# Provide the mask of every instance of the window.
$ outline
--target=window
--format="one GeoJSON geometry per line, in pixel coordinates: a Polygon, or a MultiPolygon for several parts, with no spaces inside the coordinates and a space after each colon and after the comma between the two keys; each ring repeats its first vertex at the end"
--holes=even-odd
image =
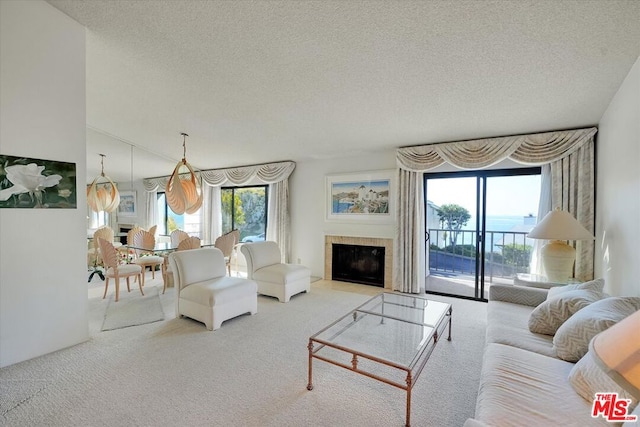
{"type": "Polygon", "coordinates": [[[110,221],[109,213],[105,211],[96,212],[89,209],[90,217],[90,224],[89,228],[96,229],[104,226],[109,225],[109,219],[110,221]]]}
{"type": "Polygon", "coordinates": [[[268,192],[267,186],[253,186],[251,187],[226,187],[221,189],[222,221],[222,232],[225,233],[237,229],[240,231],[240,238],[242,242],[262,241],[266,239],[268,192]]]}
{"type": "Polygon", "coordinates": [[[177,215],[169,208],[166,202],[166,196],[164,192],[157,192],[157,210],[158,226],[157,233],[160,235],[168,235],[173,231],[177,229],[183,230],[192,236],[196,236],[202,238],[201,231],[201,210],[199,210],[193,214],[187,214],[177,215]]]}

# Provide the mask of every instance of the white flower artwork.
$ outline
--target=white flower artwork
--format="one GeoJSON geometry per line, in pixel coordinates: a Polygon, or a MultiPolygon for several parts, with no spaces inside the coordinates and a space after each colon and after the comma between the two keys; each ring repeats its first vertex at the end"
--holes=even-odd
{"type": "Polygon", "coordinates": [[[0,208],[76,208],[75,175],[75,164],[71,163],[6,156],[0,156],[0,208]]]}

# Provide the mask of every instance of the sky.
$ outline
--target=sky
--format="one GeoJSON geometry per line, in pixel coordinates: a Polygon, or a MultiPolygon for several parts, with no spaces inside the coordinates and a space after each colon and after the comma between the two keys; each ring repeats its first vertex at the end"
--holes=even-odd
{"type": "MultiPolygon", "coordinates": [[[[491,177],[487,178],[487,216],[505,215],[514,216],[525,216],[529,214],[537,215],[540,192],[540,175],[525,176],[491,177]]],[[[465,177],[463,178],[453,178],[431,179],[427,180],[427,199],[437,205],[450,204],[457,204],[466,208],[471,214],[475,216],[476,202],[476,177],[465,177]]]]}

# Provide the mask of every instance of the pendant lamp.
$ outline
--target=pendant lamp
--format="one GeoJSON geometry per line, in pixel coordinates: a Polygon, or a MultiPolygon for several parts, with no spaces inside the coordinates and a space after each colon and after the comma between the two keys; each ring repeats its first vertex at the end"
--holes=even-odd
{"type": "Polygon", "coordinates": [[[174,213],[180,215],[185,213],[192,214],[196,212],[202,205],[203,198],[200,178],[196,176],[194,171],[190,164],[186,161],[186,138],[189,134],[181,133],[183,137],[183,158],[176,166],[166,185],[165,193],[167,204],[174,213]]]}
{"type": "Polygon", "coordinates": [[[104,174],[104,154],[100,154],[101,158],[101,175],[95,178],[87,190],[87,202],[91,209],[96,212],[104,211],[107,212],[113,212],[118,206],[120,202],[120,196],[115,184],[111,179],[104,174]],[[106,182],[98,183],[102,179],[106,180],[106,182]],[[97,184],[103,184],[99,186],[99,188],[97,184]]]}

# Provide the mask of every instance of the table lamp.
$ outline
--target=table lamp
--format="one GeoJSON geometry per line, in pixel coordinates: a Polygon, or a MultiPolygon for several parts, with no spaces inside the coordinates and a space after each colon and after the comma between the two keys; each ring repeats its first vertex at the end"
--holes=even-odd
{"type": "Polygon", "coordinates": [[[594,355],[607,374],[622,388],[640,401],[640,311],[637,311],[593,338],[591,345],[594,355]]]}
{"type": "Polygon", "coordinates": [[[564,242],[568,240],[595,240],[594,236],[585,228],[570,214],[557,208],[546,215],[528,234],[529,238],[536,239],[551,240],[547,244],[542,247],[541,252],[542,263],[548,280],[555,283],[566,283],[572,274],[576,251],[573,247],[564,242]]]}

